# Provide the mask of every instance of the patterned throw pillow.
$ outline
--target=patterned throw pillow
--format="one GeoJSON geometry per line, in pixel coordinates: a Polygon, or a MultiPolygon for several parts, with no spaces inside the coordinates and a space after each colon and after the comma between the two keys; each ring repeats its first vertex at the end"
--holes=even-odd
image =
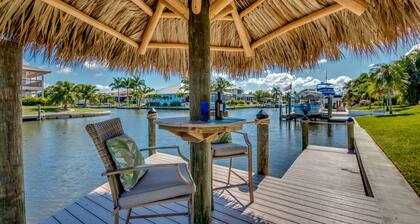
{"type": "MultiPolygon", "coordinates": [[[[113,138],[106,141],[106,144],[116,167],[118,169],[126,168],[131,167],[135,167],[144,164],[144,159],[136,144],[133,139],[126,135],[122,135],[113,138]]],[[[144,175],[147,170],[142,170],[140,171],[133,171],[133,172],[120,175],[120,180],[125,190],[129,191],[136,185],[140,178],[144,175]]]]}
{"type": "Polygon", "coordinates": [[[218,136],[220,137],[211,143],[215,144],[219,144],[228,143],[232,142],[232,136],[230,132],[225,132],[222,134],[218,136]]]}

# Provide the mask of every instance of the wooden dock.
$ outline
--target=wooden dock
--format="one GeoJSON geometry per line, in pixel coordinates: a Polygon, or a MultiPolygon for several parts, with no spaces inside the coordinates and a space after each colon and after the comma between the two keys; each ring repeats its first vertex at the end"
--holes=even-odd
{"type": "MultiPolygon", "coordinates": [[[[362,180],[355,155],[347,153],[347,149],[342,149],[314,146],[309,146],[298,158],[282,178],[254,175],[255,203],[249,204],[249,197],[246,187],[214,192],[215,209],[213,213],[213,223],[227,223],[231,224],[256,223],[382,223],[382,216],[377,206],[376,199],[365,196],[362,180]]],[[[78,224],[113,223],[112,208],[112,201],[108,186],[104,184],[74,203],[66,207],[43,222],[48,224],[67,223],[78,224]]],[[[173,203],[164,205],[158,205],[132,210],[137,214],[153,214],[165,212],[173,212],[186,211],[187,203],[173,203]]],[[[188,223],[188,217],[175,217],[167,218],[163,217],[151,219],[133,220],[129,223],[188,223]]],[[[147,163],[166,163],[181,162],[180,158],[172,155],[158,153],[147,159],[147,163]]],[[[227,167],[214,165],[214,186],[222,185],[227,178],[227,167]]],[[[126,211],[120,213],[121,224],[125,221],[126,211]]],[[[239,178],[232,175],[232,183],[239,183],[239,178]]],[[[239,173],[246,175],[244,171],[235,170],[239,173]]]]}

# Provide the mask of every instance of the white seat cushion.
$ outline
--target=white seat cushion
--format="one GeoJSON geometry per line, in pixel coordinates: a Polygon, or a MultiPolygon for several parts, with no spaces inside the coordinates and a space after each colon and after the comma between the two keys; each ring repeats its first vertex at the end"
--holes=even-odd
{"type": "Polygon", "coordinates": [[[214,158],[215,157],[225,157],[237,155],[244,154],[247,152],[247,147],[239,144],[231,143],[224,143],[220,144],[212,144],[212,149],[214,158]]]}
{"type": "Polygon", "coordinates": [[[183,183],[176,173],[176,167],[171,167],[159,169],[149,169],[147,173],[143,177],[136,185],[133,189],[127,192],[124,192],[120,195],[119,204],[121,208],[127,208],[136,207],[140,205],[144,204],[177,197],[192,194],[193,190],[193,182],[190,177],[188,169],[186,164],[182,164],[180,167],[181,173],[185,179],[189,181],[189,184],[183,183]]]}

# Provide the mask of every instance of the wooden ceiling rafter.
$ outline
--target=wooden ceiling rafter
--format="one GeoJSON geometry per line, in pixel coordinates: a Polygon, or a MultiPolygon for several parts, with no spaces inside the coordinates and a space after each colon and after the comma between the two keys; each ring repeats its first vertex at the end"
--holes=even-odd
{"type": "Polygon", "coordinates": [[[142,0],[131,0],[131,2],[133,2],[135,4],[147,14],[147,15],[152,16],[153,16],[154,13],[151,7],[148,5],[142,0]]]}
{"type": "Polygon", "coordinates": [[[245,56],[248,57],[252,57],[253,55],[253,51],[250,45],[250,38],[248,32],[248,31],[245,27],[241,18],[237,10],[236,6],[234,2],[232,2],[231,5],[233,8],[233,10],[231,10],[231,14],[237,31],[241,42],[244,49],[245,56]]]}
{"type": "Polygon", "coordinates": [[[189,8],[182,3],[181,1],[177,0],[160,0],[165,6],[184,19],[187,20],[189,19],[189,8]]]}
{"type": "Polygon", "coordinates": [[[159,0],[155,11],[150,19],[144,32],[143,31],[142,40],[139,47],[139,51],[141,55],[144,55],[146,53],[148,44],[149,44],[162,14],[164,9],[165,9],[165,5],[159,0]]]}
{"type": "Polygon", "coordinates": [[[217,14],[218,14],[227,6],[233,2],[233,0],[216,0],[210,5],[209,10],[209,17],[211,21],[217,14]]]}
{"type": "Polygon", "coordinates": [[[364,0],[336,0],[334,1],[343,6],[352,12],[359,16],[361,16],[367,9],[368,5],[366,1],[364,0]]]}

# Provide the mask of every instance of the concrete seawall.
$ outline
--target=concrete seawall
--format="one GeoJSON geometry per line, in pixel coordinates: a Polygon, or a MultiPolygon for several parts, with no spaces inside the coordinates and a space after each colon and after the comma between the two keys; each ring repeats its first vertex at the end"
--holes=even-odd
{"type": "MultiPolygon", "coordinates": [[[[109,115],[112,113],[109,111],[105,111],[101,112],[94,112],[74,113],[60,113],[48,114],[42,115],[42,119],[61,119],[78,118],[89,117],[102,116],[109,115]]],[[[36,115],[22,115],[23,121],[31,121],[38,120],[38,116],[36,115]]]]}

